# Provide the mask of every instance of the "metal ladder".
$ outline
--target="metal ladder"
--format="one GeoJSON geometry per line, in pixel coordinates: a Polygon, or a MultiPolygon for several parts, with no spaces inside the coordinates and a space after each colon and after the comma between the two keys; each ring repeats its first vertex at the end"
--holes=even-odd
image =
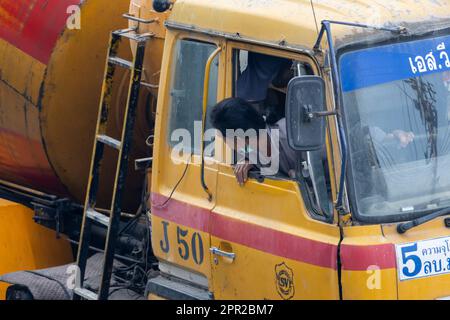
{"type": "Polygon", "coordinates": [[[127,174],[129,151],[133,134],[133,130],[138,102],[146,43],[154,35],[150,34],[135,34],[136,28],[131,28],[112,32],[110,40],[101,98],[90,170],[90,174],[87,187],[77,261],[79,269],[79,287],[74,288],[73,300],[85,299],[90,300],[108,300],[113,266],[116,241],[120,225],[122,195],[127,174]],[[113,85],[113,79],[116,67],[128,68],[131,72],[129,88],[121,137],[120,141],[106,135],[113,85]],[[83,287],[91,237],[91,227],[94,222],[107,227],[107,234],[103,259],[103,269],[98,294],[83,287]],[[117,166],[109,217],[95,210],[99,181],[99,174],[105,146],[110,147],[118,151],[117,166]],[[116,57],[120,43],[124,38],[134,41],[137,45],[136,53],[132,62],[116,57]]]}

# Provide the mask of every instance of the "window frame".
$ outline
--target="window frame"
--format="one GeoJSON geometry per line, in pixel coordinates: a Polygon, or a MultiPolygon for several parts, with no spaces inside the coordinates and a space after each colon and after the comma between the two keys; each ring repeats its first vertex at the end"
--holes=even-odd
{"type": "MultiPolygon", "coordinates": [[[[222,48],[222,52],[219,53],[216,59],[218,59],[217,88],[216,97],[217,101],[223,100],[224,93],[225,63],[226,47],[223,39],[191,32],[184,32],[180,31],[175,34],[172,43],[171,55],[169,55],[170,63],[173,64],[176,60],[177,47],[180,42],[184,40],[209,44],[218,48],[222,48]]],[[[164,133],[165,141],[170,153],[174,146],[170,142],[170,137],[172,134],[171,127],[172,105],[172,98],[171,94],[172,90],[172,82],[175,76],[176,69],[173,65],[171,72],[168,73],[167,86],[165,97],[167,108],[167,112],[165,118],[165,127],[166,129],[164,133]]],[[[191,150],[191,158],[184,156],[179,158],[180,162],[189,161],[192,163],[200,163],[201,159],[201,153],[193,152],[196,150],[191,150]]],[[[217,162],[215,158],[212,158],[205,154],[205,158],[209,162],[217,162]]],[[[202,104],[200,104],[198,108],[202,108],[202,104]]]]}

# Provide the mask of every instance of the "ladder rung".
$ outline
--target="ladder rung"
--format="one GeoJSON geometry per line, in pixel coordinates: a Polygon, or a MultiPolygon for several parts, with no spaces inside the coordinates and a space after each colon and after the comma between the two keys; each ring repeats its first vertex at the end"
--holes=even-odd
{"type": "Polygon", "coordinates": [[[116,57],[109,57],[109,62],[116,65],[126,68],[131,69],[133,68],[133,63],[124,59],[116,57]]]}
{"type": "Polygon", "coordinates": [[[137,34],[135,33],[125,33],[120,35],[121,36],[137,42],[144,42],[148,40],[154,36],[154,33],[137,34]]]}
{"type": "Polygon", "coordinates": [[[134,28],[130,28],[118,30],[113,32],[113,34],[121,36],[119,35],[121,35],[125,33],[127,33],[132,32],[137,30],[137,29],[135,26],[134,28]]]}
{"type": "Polygon", "coordinates": [[[98,295],[95,293],[89,290],[82,288],[75,288],[74,290],[74,294],[76,294],[81,297],[88,300],[98,300],[98,295]]]}
{"type": "Polygon", "coordinates": [[[86,212],[87,217],[91,218],[93,220],[106,226],[109,226],[110,221],[109,217],[106,216],[90,208],[88,208],[86,212]]]}
{"type": "Polygon", "coordinates": [[[98,141],[103,143],[107,145],[116,149],[120,149],[122,144],[121,143],[121,142],[115,139],[105,135],[98,135],[97,137],[98,141]]]}
{"type": "Polygon", "coordinates": [[[135,170],[145,170],[149,168],[151,168],[153,162],[153,158],[151,156],[150,158],[136,159],[135,162],[135,170]]]}
{"type": "Polygon", "coordinates": [[[157,18],[153,19],[145,19],[137,17],[131,14],[123,14],[123,17],[129,20],[142,23],[145,24],[149,24],[157,22],[158,20],[157,18]]]}

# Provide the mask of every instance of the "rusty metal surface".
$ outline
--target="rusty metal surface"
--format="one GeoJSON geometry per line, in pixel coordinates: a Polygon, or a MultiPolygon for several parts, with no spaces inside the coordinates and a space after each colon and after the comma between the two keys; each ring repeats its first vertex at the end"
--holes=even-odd
{"type": "MultiPolygon", "coordinates": [[[[0,0],[0,179],[82,201],[88,174],[107,48],[110,31],[127,27],[127,21],[121,16],[129,10],[129,0],[115,0],[113,7],[108,0],[0,0]],[[72,11],[67,9],[72,5],[79,5],[81,22],[80,29],[67,29],[66,22],[72,11]]],[[[150,130],[148,125],[144,98],[139,111],[143,119],[137,127],[131,159],[147,156],[151,150],[144,144],[150,130]]],[[[127,88],[127,72],[117,73],[115,89],[113,117],[121,120],[127,88]]],[[[126,207],[132,211],[138,206],[136,194],[141,191],[142,175],[130,170],[131,175],[127,186],[130,196],[126,201],[126,207]]],[[[106,155],[104,175],[105,185],[113,185],[113,152],[106,155]]],[[[116,120],[108,130],[112,136],[117,135],[122,124],[116,120]]],[[[122,45],[121,57],[128,59],[132,58],[131,50],[122,45]]],[[[100,199],[108,198],[110,191],[106,188],[100,191],[100,199]]]]}

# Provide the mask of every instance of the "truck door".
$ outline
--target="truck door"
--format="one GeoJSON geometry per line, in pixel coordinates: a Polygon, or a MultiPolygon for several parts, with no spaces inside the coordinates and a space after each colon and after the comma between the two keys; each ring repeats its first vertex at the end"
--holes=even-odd
{"type": "MultiPolygon", "coordinates": [[[[251,178],[242,188],[237,182],[231,165],[224,161],[220,163],[218,169],[216,203],[211,216],[211,245],[212,273],[214,297],[218,299],[339,299],[338,260],[338,246],[340,239],[340,233],[332,207],[332,195],[334,191],[334,178],[326,175],[333,170],[325,170],[324,165],[327,152],[322,153],[311,153],[303,156],[303,169],[297,179],[280,176],[265,177],[263,182],[251,178]]],[[[282,57],[301,62],[296,66],[304,72],[318,74],[317,68],[310,58],[296,55],[289,55],[270,49],[234,43],[227,43],[227,97],[236,96],[238,79],[245,71],[248,66],[250,52],[282,57]]],[[[222,139],[221,143],[226,153],[229,149],[222,139]]]]}
{"type": "MultiPolygon", "coordinates": [[[[202,114],[202,103],[204,96],[205,69],[209,59],[214,58],[210,66],[208,89],[209,94],[207,106],[211,107],[216,103],[219,90],[219,80],[223,72],[219,62],[224,58],[216,52],[220,44],[212,38],[201,38],[172,32],[168,32],[165,47],[165,57],[163,61],[160,94],[155,131],[158,135],[155,140],[154,159],[152,178],[152,244],[155,255],[160,261],[160,269],[164,273],[193,282],[207,289],[210,282],[211,271],[209,250],[210,246],[209,225],[210,213],[215,204],[216,195],[217,165],[214,161],[212,153],[206,152],[204,168],[204,188],[201,181],[202,172],[201,149],[202,114]],[[210,57],[215,53],[215,57],[210,57]]],[[[206,150],[211,141],[206,143],[206,150]]]]}

